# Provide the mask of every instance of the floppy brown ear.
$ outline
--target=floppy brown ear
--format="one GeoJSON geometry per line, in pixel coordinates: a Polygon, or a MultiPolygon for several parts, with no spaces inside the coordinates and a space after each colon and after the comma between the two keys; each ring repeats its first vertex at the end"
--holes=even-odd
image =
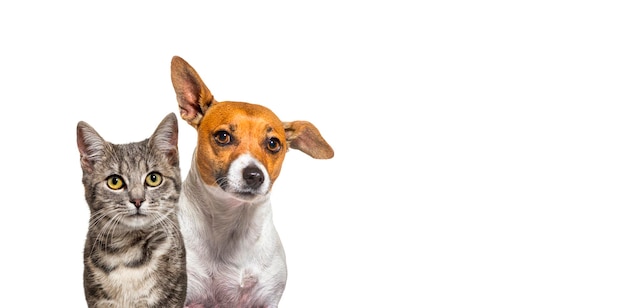
{"type": "Polygon", "coordinates": [[[178,102],[181,118],[188,122],[192,126],[197,128],[208,107],[215,102],[215,99],[198,74],[185,60],[177,56],[173,56],[171,63],[171,78],[178,102]]]}
{"type": "Polygon", "coordinates": [[[282,122],[285,130],[287,142],[289,147],[303,152],[316,159],[329,159],[334,156],[334,152],[332,148],[321,135],[317,128],[312,123],[305,121],[295,121],[291,122],[282,122]]]}

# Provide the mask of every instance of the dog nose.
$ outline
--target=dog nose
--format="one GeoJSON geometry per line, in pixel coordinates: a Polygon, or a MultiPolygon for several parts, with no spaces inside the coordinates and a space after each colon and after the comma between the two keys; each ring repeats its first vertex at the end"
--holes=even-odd
{"type": "Polygon", "coordinates": [[[243,177],[247,185],[248,185],[252,188],[257,188],[262,184],[264,180],[264,176],[262,172],[259,168],[252,166],[250,166],[243,169],[243,177]]]}

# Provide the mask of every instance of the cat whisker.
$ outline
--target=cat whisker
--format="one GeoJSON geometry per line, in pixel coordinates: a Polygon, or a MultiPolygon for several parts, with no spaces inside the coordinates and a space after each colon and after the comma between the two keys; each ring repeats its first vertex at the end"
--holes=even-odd
{"type": "Polygon", "coordinates": [[[171,229],[177,229],[178,225],[170,218],[171,215],[175,215],[174,210],[175,212],[175,208],[169,210],[164,214],[157,211],[151,211],[147,214],[153,219],[153,223],[156,225],[157,224],[163,227],[163,229],[167,231],[168,236],[174,236],[174,235],[171,231],[171,229]]]}
{"type": "MultiPolygon", "coordinates": [[[[102,245],[102,249],[106,250],[108,244],[111,238],[113,238],[114,230],[117,226],[121,220],[123,214],[118,211],[109,211],[114,212],[107,222],[102,226],[98,232],[93,244],[90,254],[93,254],[93,251],[98,244],[102,245]]],[[[108,216],[109,213],[104,213],[101,217],[108,216]]]]}
{"type": "Polygon", "coordinates": [[[161,215],[158,216],[156,220],[158,225],[162,227],[160,229],[165,231],[168,237],[176,236],[171,232],[171,229],[176,227],[176,225],[172,223],[171,223],[169,219],[163,219],[161,215]]]}
{"type": "Polygon", "coordinates": [[[88,307],[147,307],[149,302],[160,303],[158,307],[184,307],[187,277],[185,253],[179,253],[184,247],[175,213],[168,210],[176,207],[180,193],[181,183],[176,147],[178,133],[176,115],[172,112],[161,123],[150,137],[141,141],[122,144],[116,144],[106,141],[88,123],[80,122],[77,126],[77,138],[86,200],[91,211],[84,249],[84,289],[88,307]],[[138,198],[143,199],[141,204],[137,203],[138,198]],[[163,181],[168,185],[160,185],[163,181]]]}

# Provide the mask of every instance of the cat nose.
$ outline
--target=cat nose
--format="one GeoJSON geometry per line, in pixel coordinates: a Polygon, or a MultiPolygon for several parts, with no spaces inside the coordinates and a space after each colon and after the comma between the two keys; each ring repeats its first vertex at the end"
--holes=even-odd
{"type": "Polygon", "coordinates": [[[136,208],[140,208],[142,204],[145,200],[143,199],[135,199],[131,200],[133,204],[134,204],[136,208]]]}

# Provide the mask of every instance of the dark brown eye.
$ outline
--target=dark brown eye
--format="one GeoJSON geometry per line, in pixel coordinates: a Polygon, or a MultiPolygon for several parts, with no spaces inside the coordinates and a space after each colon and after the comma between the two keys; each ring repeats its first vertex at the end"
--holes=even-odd
{"type": "Polygon", "coordinates": [[[271,151],[272,152],[276,152],[280,151],[281,147],[280,141],[277,138],[273,137],[274,138],[269,138],[267,141],[267,149],[271,151]]]}
{"type": "Polygon", "coordinates": [[[218,132],[214,134],[214,138],[217,143],[221,145],[226,145],[231,143],[232,139],[231,135],[228,132],[224,131],[218,131],[218,132]]]}
{"type": "Polygon", "coordinates": [[[117,190],[118,190],[124,187],[124,182],[122,178],[120,176],[116,175],[112,175],[107,178],[107,185],[110,189],[117,190]]]}

